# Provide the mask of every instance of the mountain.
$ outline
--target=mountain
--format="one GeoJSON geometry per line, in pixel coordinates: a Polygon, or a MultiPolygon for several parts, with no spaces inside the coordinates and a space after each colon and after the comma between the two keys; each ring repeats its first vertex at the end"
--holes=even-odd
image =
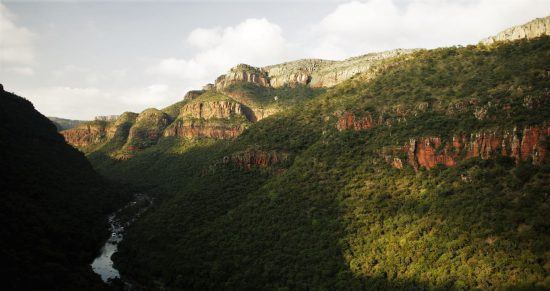
{"type": "Polygon", "coordinates": [[[213,84],[206,84],[203,89],[188,92],[183,100],[162,110],[148,109],[139,114],[129,112],[109,119],[97,117],[94,121],[80,124],[73,128],[61,132],[69,143],[88,153],[103,148],[113,157],[124,159],[133,156],[134,152],[156,144],[160,137],[169,137],[173,136],[192,138],[206,137],[220,139],[234,138],[239,135],[252,124],[267,117],[290,108],[303,101],[308,100],[324,92],[325,88],[333,86],[360,74],[364,76],[375,76],[378,70],[389,64],[393,60],[410,54],[419,50],[408,50],[398,49],[379,53],[373,53],[340,61],[333,61],[313,59],[307,59],[259,68],[244,64],[240,64],[232,68],[225,74],[218,77],[213,84]],[[113,133],[123,125],[131,128],[118,137],[117,146],[113,146],[113,133]],[[139,124],[133,124],[137,120],[148,123],[150,127],[138,129],[139,124]],[[137,118],[128,120],[129,114],[137,118]]]}
{"type": "Polygon", "coordinates": [[[127,199],[127,194],[122,187],[115,191],[111,184],[95,172],[83,154],[66,143],[52,122],[38,112],[29,101],[1,89],[0,94],[0,183],[2,202],[0,206],[0,222],[2,226],[0,245],[2,264],[3,289],[8,290],[102,290],[106,287],[97,275],[93,273],[89,265],[95,256],[104,238],[108,236],[105,216],[127,199]]]}
{"type": "Polygon", "coordinates": [[[494,36],[489,37],[481,41],[481,43],[488,45],[498,42],[505,41],[512,41],[520,39],[531,39],[550,34],[550,16],[542,18],[538,18],[525,24],[512,27],[501,32],[494,36]]]}
{"type": "Polygon", "coordinates": [[[56,127],[58,131],[66,130],[69,129],[73,128],[82,123],[86,122],[87,121],[79,120],[73,120],[55,117],[48,117],[48,118],[56,127]]]}
{"type": "Polygon", "coordinates": [[[189,92],[183,100],[162,110],[148,109],[141,113],[125,113],[114,122],[92,122],[62,133],[68,141],[82,149],[97,170],[108,177],[149,189],[160,201],[128,230],[114,261],[122,274],[150,288],[195,289],[550,289],[549,179],[550,87],[550,36],[526,37],[521,39],[474,46],[418,50],[370,55],[344,61],[304,60],[260,68],[241,64],[202,89],[189,92]]]}

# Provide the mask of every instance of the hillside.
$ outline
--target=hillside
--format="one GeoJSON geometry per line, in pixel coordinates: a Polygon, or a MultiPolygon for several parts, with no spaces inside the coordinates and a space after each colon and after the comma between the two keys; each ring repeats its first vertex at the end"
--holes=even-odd
{"type": "Polygon", "coordinates": [[[48,117],[48,118],[56,127],[58,131],[66,130],[69,129],[73,128],[82,123],[86,122],[87,121],[79,120],[74,120],[61,118],[55,117],[48,117]]]}
{"type": "Polygon", "coordinates": [[[127,120],[127,114],[136,114],[138,119],[146,119],[152,109],[148,109],[140,113],[126,113],[118,118],[126,122],[117,122],[117,118],[97,118],[93,121],[82,123],[73,128],[61,131],[67,142],[87,153],[100,152],[116,159],[126,159],[134,156],[134,152],[156,144],[161,136],[168,137],[172,136],[192,138],[202,138],[231,139],[239,135],[252,124],[277,113],[282,112],[300,103],[307,101],[324,92],[326,88],[343,82],[358,74],[373,78],[380,69],[392,63],[395,59],[409,55],[418,50],[397,49],[390,51],[368,54],[339,61],[308,59],[284,63],[260,68],[244,64],[240,64],[232,68],[225,74],[218,77],[213,84],[206,84],[203,89],[188,92],[183,100],[161,110],[166,115],[162,125],[156,126],[139,136],[133,135],[134,141],[127,141],[134,125],[132,120],[127,120]],[[119,135],[117,141],[113,140],[113,132],[118,130],[122,123],[130,127],[125,136],[119,135]]]}
{"type": "Polygon", "coordinates": [[[2,226],[0,246],[2,265],[3,289],[8,290],[101,290],[106,287],[97,275],[93,273],[89,265],[107,235],[106,214],[112,211],[126,199],[127,194],[121,189],[114,191],[106,181],[95,172],[82,153],[65,143],[62,136],[58,134],[55,125],[37,111],[30,102],[11,93],[1,90],[0,105],[0,185],[2,200],[0,206],[0,221],[2,226]]]}
{"type": "MultiPolygon", "coordinates": [[[[260,288],[273,289],[414,289],[461,289],[550,288],[550,242],[548,142],[550,114],[549,93],[550,37],[465,47],[417,51],[390,59],[333,87],[316,89],[307,84],[274,88],[262,72],[248,66],[238,66],[238,70],[253,71],[245,78],[216,90],[215,84],[164,111],[156,111],[140,140],[146,145],[128,152],[128,138],[101,140],[88,156],[95,167],[104,175],[161,192],[161,202],[130,229],[115,262],[123,273],[144,284],[159,284],[178,289],[260,288]],[[291,101],[268,117],[253,119],[250,114],[277,107],[274,90],[284,90],[291,101]]],[[[107,123],[104,137],[118,127],[107,123]]]]}

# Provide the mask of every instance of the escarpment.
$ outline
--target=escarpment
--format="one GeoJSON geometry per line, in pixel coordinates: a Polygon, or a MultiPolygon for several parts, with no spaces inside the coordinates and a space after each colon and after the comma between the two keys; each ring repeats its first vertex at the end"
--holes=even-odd
{"type": "Polygon", "coordinates": [[[130,128],[134,123],[138,115],[138,114],[130,112],[126,112],[117,117],[115,121],[110,122],[98,120],[83,123],[74,128],[60,132],[65,139],[65,141],[73,146],[84,150],[112,139],[115,138],[119,140],[125,141],[128,136],[130,128]]]}
{"type": "Polygon", "coordinates": [[[165,130],[163,136],[168,137],[202,138],[208,138],[225,139],[234,138],[241,134],[246,128],[246,124],[229,124],[218,121],[205,121],[189,119],[178,119],[165,130]]]}
{"type": "Polygon", "coordinates": [[[181,108],[179,117],[202,118],[206,119],[217,118],[229,118],[233,115],[242,115],[241,104],[231,100],[219,100],[221,101],[201,102],[196,102],[185,105],[181,108]]]}
{"type": "Polygon", "coordinates": [[[230,69],[225,75],[218,76],[215,82],[215,88],[218,90],[222,90],[232,84],[241,82],[245,82],[257,84],[263,86],[269,86],[269,81],[267,73],[263,69],[244,64],[240,64],[230,69]]]}
{"type": "Polygon", "coordinates": [[[102,121],[95,121],[81,124],[74,128],[66,130],[60,132],[68,143],[76,147],[81,148],[87,147],[91,145],[100,143],[104,141],[107,135],[106,130],[107,123],[102,121]]]}
{"type": "Polygon", "coordinates": [[[283,162],[287,161],[289,157],[288,153],[273,151],[266,151],[254,149],[251,149],[235,153],[230,156],[224,157],[223,162],[225,164],[232,164],[238,167],[246,170],[250,170],[255,167],[262,168],[266,168],[274,166],[282,163],[283,162]]]}
{"type": "Polygon", "coordinates": [[[435,167],[439,164],[449,167],[454,166],[461,160],[473,158],[490,159],[499,156],[511,157],[518,163],[522,161],[530,161],[536,165],[541,165],[546,158],[549,146],[548,139],[550,132],[550,126],[546,125],[528,126],[520,129],[516,128],[503,130],[482,131],[474,133],[454,135],[448,139],[444,139],[438,136],[411,138],[408,143],[400,147],[382,149],[381,153],[387,162],[398,168],[402,168],[405,162],[417,170],[421,167],[428,169],[435,167]]]}
{"type": "Polygon", "coordinates": [[[176,120],[165,130],[163,136],[168,137],[173,136],[191,138],[213,138],[222,139],[233,138],[239,135],[247,126],[249,122],[243,109],[243,105],[230,99],[213,101],[205,100],[197,100],[182,107],[176,120]]]}
{"type": "Polygon", "coordinates": [[[508,41],[512,41],[520,39],[530,39],[547,35],[550,35],[550,16],[542,18],[538,18],[525,24],[512,27],[505,30],[501,32],[494,36],[488,37],[480,42],[487,45],[493,44],[497,42],[508,41]]]}
{"type": "Polygon", "coordinates": [[[242,64],[238,65],[225,74],[220,76],[216,79],[215,86],[216,89],[222,91],[232,84],[246,82],[268,87],[277,88],[288,86],[289,87],[294,87],[298,85],[306,85],[314,88],[327,87],[331,87],[351,78],[355,75],[360,73],[375,72],[374,68],[381,64],[385,60],[412,53],[418,50],[414,49],[398,49],[377,53],[372,53],[339,61],[315,59],[306,59],[268,66],[260,68],[242,64]]]}

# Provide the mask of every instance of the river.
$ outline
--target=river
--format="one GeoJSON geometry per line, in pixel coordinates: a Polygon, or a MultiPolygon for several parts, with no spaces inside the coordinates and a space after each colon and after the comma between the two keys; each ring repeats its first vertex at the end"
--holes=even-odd
{"type": "MultiPolygon", "coordinates": [[[[153,201],[151,198],[143,194],[135,194],[132,202],[129,203],[109,216],[108,220],[110,227],[110,235],[101,249],[98,255],[91,264],[93,271],[98,274],[105,283],[109,283],[113,280],[121,277],[119,271],[114,266],[112,259],[112,255],[117,252],[119,243],[123,240],[125,229],[129,226],[147,210],[152,205],[153,201]]],[[[129,285],[126,281],[124,285],[129,285]]]]}

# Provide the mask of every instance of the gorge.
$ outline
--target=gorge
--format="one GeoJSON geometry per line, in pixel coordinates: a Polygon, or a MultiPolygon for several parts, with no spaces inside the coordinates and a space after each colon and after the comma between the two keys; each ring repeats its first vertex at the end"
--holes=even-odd
{"type": "Polygon", "coordinates": [[[24,98],[3,90],[0,105],[1,188],[5,193],[0,215],[6,226],[0,248],[12,279],[9,290],[204,290],[217,289],[338,290],[498,290],[513,289],[542,290],[550,288],[550,154],[550,16],[508,29],[475,45],[422,49],[398,49],[340,60],[305,59],[266,66],[239,64],[197,90],[188,91],[181,100],[165,108],[98,116],[91,121],[46,119],[24,98]]]}

